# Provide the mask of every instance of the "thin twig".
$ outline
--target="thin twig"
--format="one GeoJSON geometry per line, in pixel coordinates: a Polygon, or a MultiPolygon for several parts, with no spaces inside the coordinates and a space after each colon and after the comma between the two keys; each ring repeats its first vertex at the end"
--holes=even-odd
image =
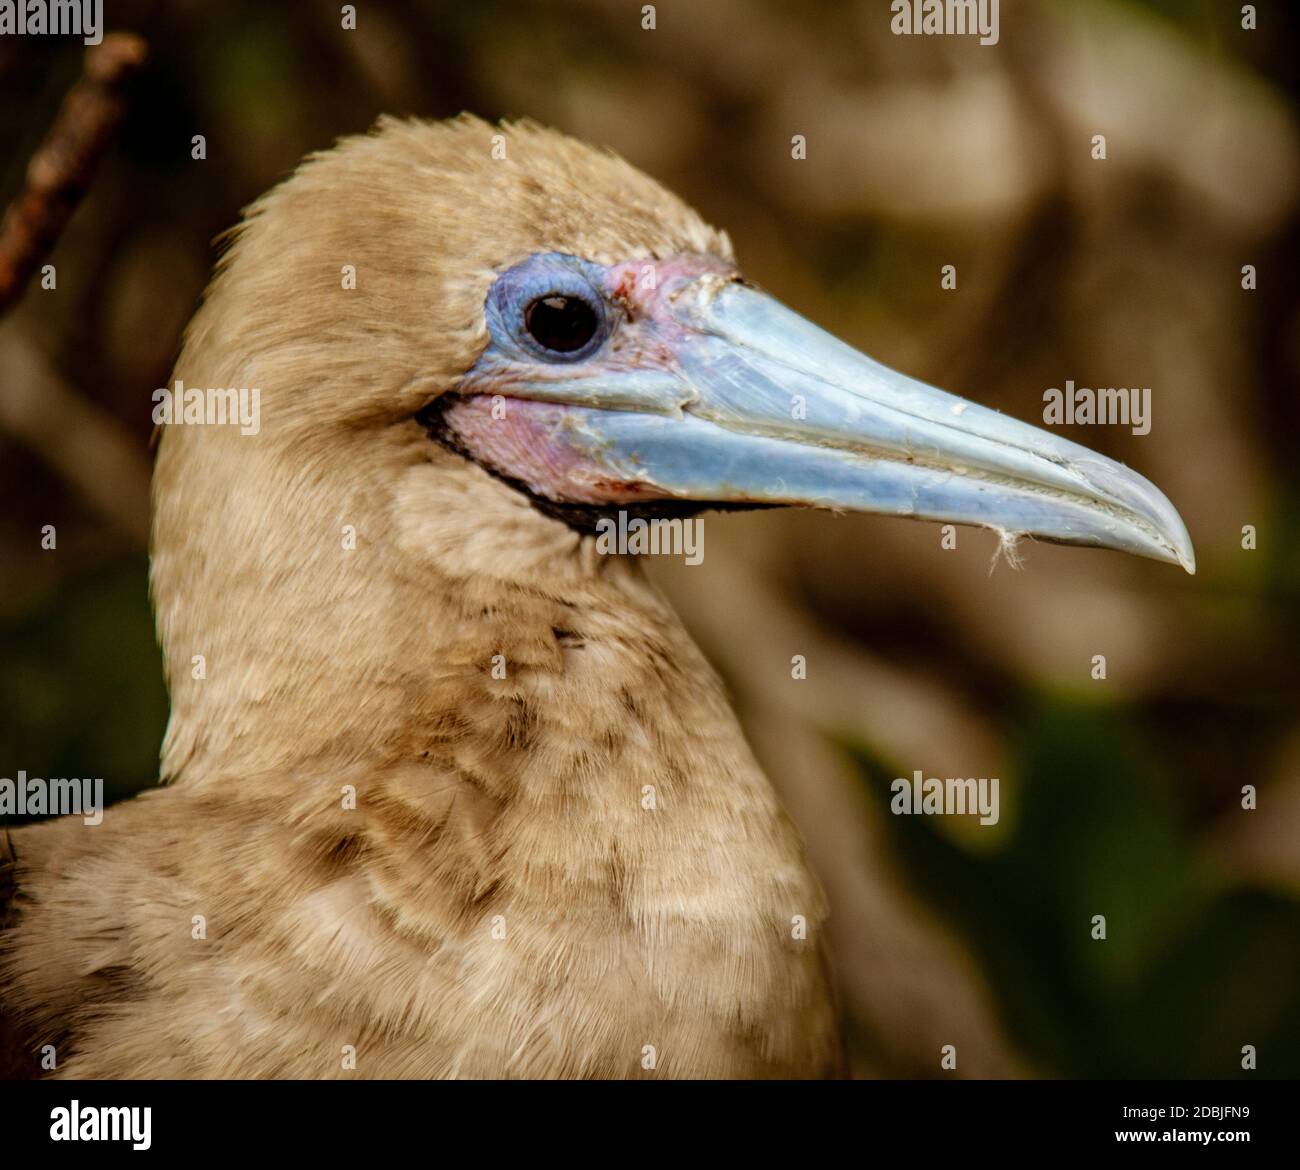
{"type": "Polygon", "coordinates": [[[87,188],[126,110],[125,85],[147,58],[147,46],[142,39],[130,33],[112,33],[102,43],[87,50],[82,77],[68,93],[50,131],[29,164],[24,188],[11,202],[0,225],[0,314],[8,310],[20,297],[32,273],[53,248],[87,188]]]}

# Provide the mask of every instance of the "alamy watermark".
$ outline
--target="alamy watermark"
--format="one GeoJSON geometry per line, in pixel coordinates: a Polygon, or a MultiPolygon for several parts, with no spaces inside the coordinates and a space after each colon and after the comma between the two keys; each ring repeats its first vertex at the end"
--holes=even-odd
{"type": "Polygon", "coordinates": [[[49,1134],[51,1141],[107,1141],[130,1142],[134,1150],[147,1150],[151,1148],[151,1106],[128,1106],[120,1107],[83,1105],[73,1098],[68,1106],[56,1106],[50,1113],[51,1124],[49,1134]]]}
{"type": "Polygon", "coordinates": [[[657,518],[629,517],[626,511],[620,510],[615,518],[603,517],[596,523],[596,551],[602,555],[681,555],[687,565],[696,566],[702,562],[704,537],[702,518],[657,518]]]}
{"type": "Polygon", "coordinates": [[[80,815],[86,825],[99,825],[104,818],[103,778],[58,778],[44,779],[28,776],[25,770],[19,770],[16,779],[0,778],[0,815],[15,816],[39,816],[80,815]]]}
{"type": "Polygon", "coordinates": [[[211,388],[187,387],[178,378],[173,389],[159,388],[153,392],[152,420],[157,425],[239,425],[242,436],[257,435],[260,430],[260,388],[211,388]]]}
{"type": "Polygon", "coordinates": [[[1043,422],[1048,425],[1115,425],[1130,426],[1134,435],[1147,435],[1151,428],[1151,388],[1098,388],[1076,387],[1074,380],[1067,380],[1064,389],[1053,387],[1044,391],[1043,422]]]}
{"type": "Polygon", "coordinates": [[[0,35],[64,35],[81,36],[85,45],[97,45],[103,41],[103,0],[0,0],[0,35]]]}
{"type": "Polygon", "coordinates": [[[988,46],[997,44],[1000,36],[999,0],[892,0],[890,8],[892,14],[890,27],[894,35],[948,35],[953,36],[978,35],[980,44],[988,46]]]}
{"type": "Polygon", "coordinates": [[[891,784],[890,810],[895,815],[979,815],[981,825],[997,824],[999,816],[999,778],[924,778],[921,770],[915,770],[911,779],[897,778],[891,784]]]}

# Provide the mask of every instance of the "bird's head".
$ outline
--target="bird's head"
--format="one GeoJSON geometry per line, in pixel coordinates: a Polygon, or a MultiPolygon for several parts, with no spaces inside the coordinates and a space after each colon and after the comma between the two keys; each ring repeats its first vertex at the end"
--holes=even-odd
{"type": "Polygon", "coordinates": [[[293,625],[338,623],[363,641],[378,609],[428,577],[514,579],[546,563],[578,560],[594,517],[621,509],[669,513],[709,506],[807,505],[970,524],[1061,542],[1107,547],[1194,567],[1190,538],[1170,502],[1140,474],[1065,439],[894,372],[829,335],[742,278],[728,240],[672,195],[620,159],[531,124],[497,127],[466,117],[443,123],[382,121],[374,132],[315,156],[254,206],[239,230],[189,331],[175,375],[186,387],[259,388],[261,417],[257,435],[211,425],[166,427],[157,472],[154,582],[173,683],[203,640],[203,628],[187,628],[184,577],[199,573],[213,599],[248,593],[292,612],[261,649],[293,646],[293,625]],[[370,576],[349,566],[345,528],[370,576]],[[382,550],[383,581],[366,551],[382,550]]]}

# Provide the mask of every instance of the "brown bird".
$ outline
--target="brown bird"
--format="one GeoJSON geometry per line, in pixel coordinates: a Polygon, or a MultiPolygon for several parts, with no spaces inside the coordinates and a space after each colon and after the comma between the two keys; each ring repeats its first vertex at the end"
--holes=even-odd
{"type": "Polygon", "coordinates": [[[703,507],[799,504],[909,515],[1122,550],[1193,566],[1189,537],[1169,502],[1141,476],[1080,446],[885,370],[742,280],[726,235],[620,159],[529,123],[497,127],[465,117],[442,123],[388,121],[317,156],[250,208],[185,336],[156,465],[152,584],[172,703],[158,788],[111,809],[97,827],[69,816],[11,832],[0,1001],[28,1071],[66,1077],[538,1077],[825,1076],[841,1068],[836,1011],[823,939],[826,906],[795,831],[746,745],[720,682],[631,555],[603,555],[602,520],[680,520],[703,507]],[[192,390],[259,390],[256,426],[233,426],[180,407],[192,390]]]}

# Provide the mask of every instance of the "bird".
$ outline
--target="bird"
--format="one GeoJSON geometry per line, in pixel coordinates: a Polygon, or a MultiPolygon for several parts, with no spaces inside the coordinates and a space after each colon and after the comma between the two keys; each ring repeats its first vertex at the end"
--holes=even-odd
{"type": "Polygon", "coordinates": [[[743,276],[728,236],[622,158],[529,120],[491,123],[468,114],[445,121],[389,118],[312,156],[250,207],[226,238],[173,370],[175,388],[258,390],[260,426],[159,425],[149,579],[171,703],[157,786],[110,808],[97,826],[67,816],[10,829],[0,856],[0,1006],[12,1064],[24,1076],[88,1078],[823,1078],[846,1071],[822,894],[794,825],[745,740],[723,684],[633,555],[597,551],[595,529],[611,516],[683,521],[706,509],[807,506],[981,526],[1006,534],[1115,549],[1195,569],[1191,540],[1172,503],[1137,472],[1054,434],[889,370],[795,313],[743,276]]]}

